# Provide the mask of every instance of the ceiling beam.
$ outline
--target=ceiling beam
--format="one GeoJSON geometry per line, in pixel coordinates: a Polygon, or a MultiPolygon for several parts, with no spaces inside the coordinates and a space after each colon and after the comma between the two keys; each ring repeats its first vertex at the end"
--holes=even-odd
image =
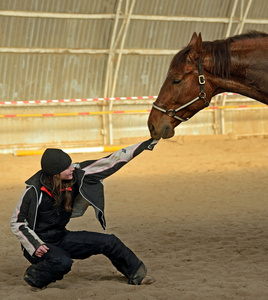
{"type": "MultiPolygon", "coordinates": [[[[15,11],[6,11],[0,10],[0,16],[15,17],[41,18],[69,19],[114,19],[117,17],[120,19],[124,19],[126,15],[122,14],[119,15],[115,14],[83,14],[57,13],[37,12],[15,11]]],[[[131,20],[166,21],[171,22],[194,22],[215,23],[219,23],[217,22],[229,24],[231,18],[225,17],[226,18],[214,17],[206,17],[184,16],[178,16],[144,15],[138,15],[132,14],[130,17],[131,20]]],[[[244,23],[257,24],[268,24],[268,19],[246,19],[244,23]]],[[[233,23],[239,23],[238,19],[233,19],[233,23]]]]}

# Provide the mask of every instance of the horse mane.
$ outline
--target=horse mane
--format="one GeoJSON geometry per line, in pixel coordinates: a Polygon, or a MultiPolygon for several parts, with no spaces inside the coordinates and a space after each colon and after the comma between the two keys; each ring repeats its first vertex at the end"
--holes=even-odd
{"type": "MultiPolygon", "coordinates": [[[[207,41],[203,42],[202,45],[205,55],[203,56],[209,55],[212,59],[212,67],[211,71],[213,75],[222,78],[229,78],[230,76],[231,59],[230,50],[230,45],[235,42],[238,41],[250,39],[264,38],[268,38],[268,34],[263,32],[251,31],[244,34],[237,35],[223,40],[207,41]]],[[[185,62],[185,57],[189,52],[192,46],[187,46],[178,53],[173,59],[170,66],[172,68],[180,63],[185,62]]]]}
{"type": "Polygon", "coordinates": [[[268,34],[264,32],[253,31],[249,31],[249,32],[242,34],[231,37],[229,37],[229,39],[234,41],[241,40],[250,39],[263,38],[267,38],[268,36],[268,34]]]}
{"type": "Polygon", "coordinates": [[[230,78],[231,57],[230,50],[230,45],[235,42],[244,40],[253,39],[264,38],[268,38],[268,34],[261,32],[253,31],[249,31],[249,32],[242,34],[230,37],[224,40],[216,40],[212,42],[203,42],[203,48],[207,54],[211,55],[212,59],[212,74],[221,78],[230,78]]]}

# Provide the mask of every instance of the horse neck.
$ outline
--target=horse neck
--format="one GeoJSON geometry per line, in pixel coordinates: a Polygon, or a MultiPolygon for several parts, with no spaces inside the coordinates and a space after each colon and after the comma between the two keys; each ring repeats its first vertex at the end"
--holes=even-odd
{"type": "MultiPolygon", "coordinates": [[[[238,41],[230,44],[230,74],[228,77],[214,76],[210,74],[212,82],[215,88],[214,95],[223,92],[231,92],[240,94],[255,99],[268,105],[268,80],[266,75],[268,67],[268,55],[267,51],[268,45],[268,39],[259,39],[259,42],[252,43],[252,40],[238,41]]],[[[204,61],[208,63],[206,69],[211,69],[212,59],[210,58],[204,61]]]]}

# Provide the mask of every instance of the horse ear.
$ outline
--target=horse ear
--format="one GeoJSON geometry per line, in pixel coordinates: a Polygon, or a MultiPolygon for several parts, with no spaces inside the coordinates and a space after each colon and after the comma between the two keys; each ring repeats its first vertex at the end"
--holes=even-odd
{"type": "Polygon", "coordinates": [[[197,38],[197,34],[198,33],[194,32],[190,41],[188,45],[189,46],[191,46],[196,42],[197,38]]]}
{"type": "Polygon", "coordinates": [[[198,36],[197,35],[195,32],[194,34],[189,44],[191,47],[191,48],[187,56],[186,62],[187,60],[188,64],[189,62],[194,63],[200,56],[202,52],[202,37],[200,32],[198,36]],[[196,36],[195,38],[194,36],[195,34],[196,36]]]}

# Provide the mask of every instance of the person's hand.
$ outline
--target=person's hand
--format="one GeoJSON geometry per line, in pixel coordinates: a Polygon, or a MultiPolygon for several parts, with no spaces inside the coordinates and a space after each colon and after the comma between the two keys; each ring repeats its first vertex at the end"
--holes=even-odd
{"type": "Polygon", "coordinates": [[[40,257],[41,257],[48,252],[49,248],[45,245],[40,245],[42,246],[39,246],[35,252],[35,256],[40,257]]]}

